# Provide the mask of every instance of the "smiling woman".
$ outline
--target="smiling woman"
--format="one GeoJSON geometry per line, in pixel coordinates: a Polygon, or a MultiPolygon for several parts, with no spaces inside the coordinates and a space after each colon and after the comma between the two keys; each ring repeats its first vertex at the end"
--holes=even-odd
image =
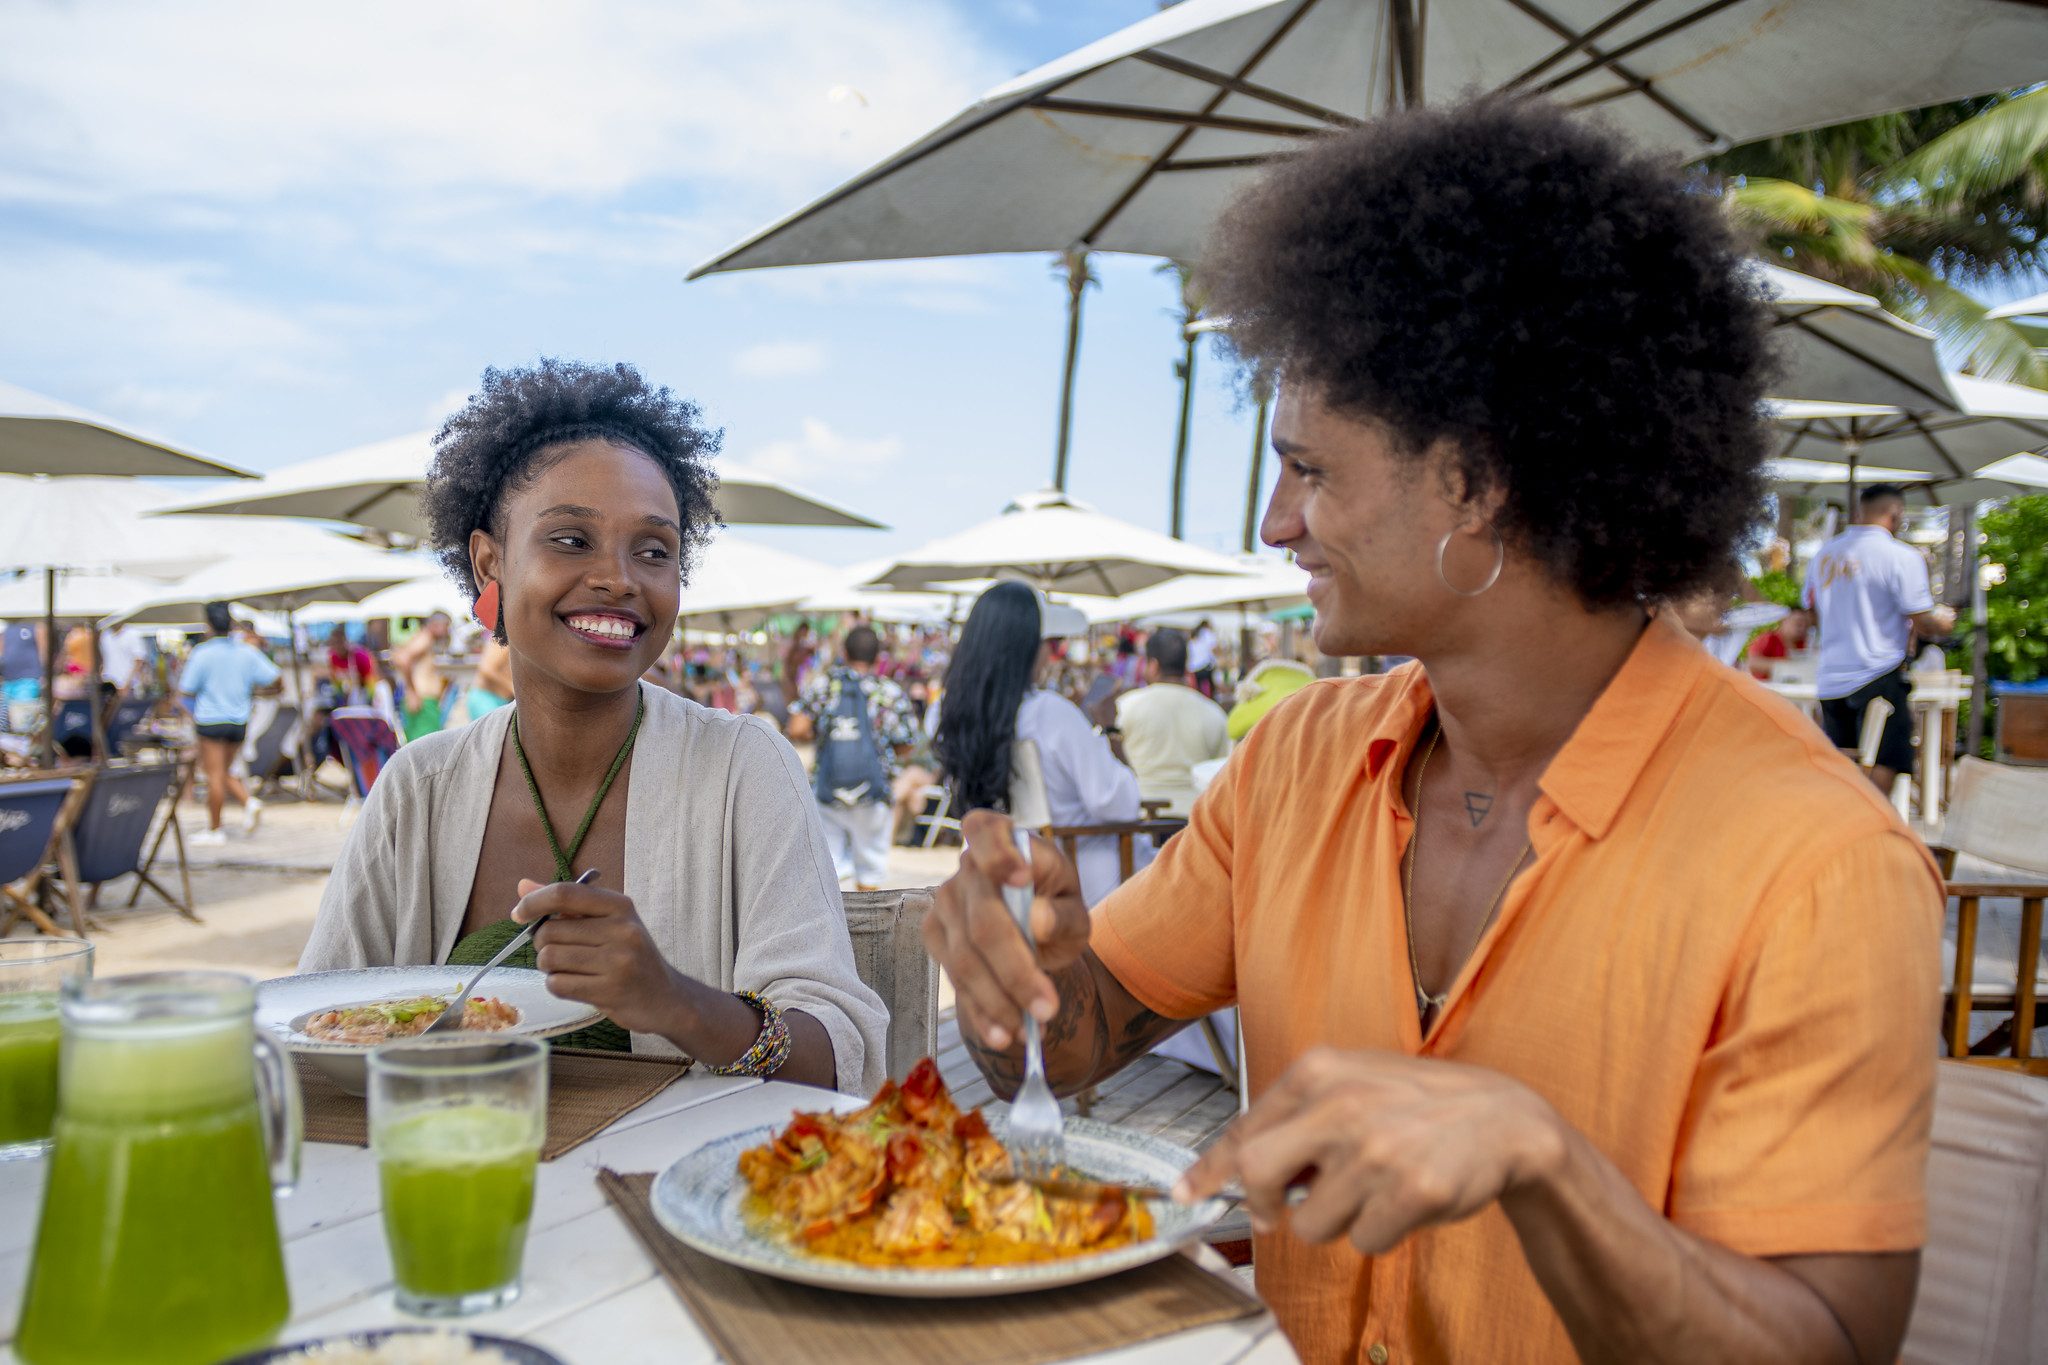
{"type": "Polygon", "coordinates": [[[379,777],[327,888],[301,971],[439,962],[481,964],[535,918],[555,916],[510,963],[539,968],[554,994],[601,1008],[604,1022],[564,1043],[689,1054],[719,1069],[868,1091],[882,1078],[884,1009],[858,978],[816,807],[793,751],[762,721],[709,710],[639,681],[668,645],[690,556],[718,524],[709,458],[719,444],[694,407],[623,365],[601,368],[544,360],[534,369],[485,372],[482,390],[442,428],[423,504],[435,547],[451,577],[474,597],[478,617],[508,649],[516,702],[464,728],[407,744],[379,777]],[[594,868],[594,885],[569,884],[594,868]]]}

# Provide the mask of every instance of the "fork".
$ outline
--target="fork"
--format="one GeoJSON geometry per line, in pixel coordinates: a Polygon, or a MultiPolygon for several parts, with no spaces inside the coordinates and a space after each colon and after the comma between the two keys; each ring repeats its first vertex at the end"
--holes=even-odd
{"type": "MultiPolygon", "coordinates": [[[[440,1015],[421,1035],[459,1031],[465,1005],[483,978],[503,962],[554,916],[550,914],[535,920],[511,940],[479,970],[457,993],[440,1015]]],[[[592,883],[598,875],[598,869],[594,867],[585,871],[573,884],[584,885],[592,883]]]]}
{"type": "MultiPolygon", "coordinates": [[[[1064,1165],[1063,1115],[1047,1081],[1042,1046],[1042,1031],[1038,1019],[1027,1011],[1023,1020],[1026,1064],[1024,1082],[1014,1097],[1009,1114],[1006,1142],[1013,1170],[1028,1180],[1041,1181],[1052,1178],[1064,1165]]],[[[1005,886],[1004,893],[1011,914],[1036,956],[1029,922],[1035,888],[1029,885],[1022,887],[1005,886]]],[[[1028,868],[1032,862],[1029,835],[1023,829],[1012,827],[1016,845],[1028,868]]]]}

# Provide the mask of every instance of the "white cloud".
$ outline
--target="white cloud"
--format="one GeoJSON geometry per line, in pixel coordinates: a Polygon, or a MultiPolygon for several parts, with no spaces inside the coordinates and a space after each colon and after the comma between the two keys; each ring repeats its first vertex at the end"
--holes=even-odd
{"type": "Polygon", "coordinates": [[[265,206],[297,191],[439,196],[463,191],[586,198],[654,182],[715,180],[757,187],[776,200],[820,189],[918,135],[1000,78],[1003,64],[936,0],[778,0],[778,4],[508,0],[364,0],[342,8],[271,4],[260,0],[198,0],[194,3],[10,6],[7,44],[0,46],[1,184],[12,195],[55,201],[141,197],[265,206]]]}
{"type": "Polygon", "coordinates": [[[824,369],[826,362],[825,348],[819,343],[799,341],[770,341],[747,346],[735,354],[732,364],[733,371],[742,377],[763,379],[784,378],[816,374],[824,369]]]}
{"type": "Polygon", "coordinates": [[[795,483],[813,484],[865,482],[885,471],[903,454],[903,442],[895,435],[867,438],[845,436],[817,417],[802,419],[798,436],[765,444],[749,452],[742,461],[748,468],[795,483]]]}

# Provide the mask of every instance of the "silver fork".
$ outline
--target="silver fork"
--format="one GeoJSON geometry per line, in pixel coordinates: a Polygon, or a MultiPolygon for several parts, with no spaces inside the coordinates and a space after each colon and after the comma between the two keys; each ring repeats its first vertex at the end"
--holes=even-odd
{"type": "MultiPolygon", "coordinates": [[[[440,1015],[421,1035],[459,1031],[466,1003],[484,977],[501,964],[539,929],[554,917],[550,914],[534,921],[511,940],[479,970],[457,993],[440,1015]]],[[[574,885],[586,885],[592,883],[599,873],[594,866],[575,879],[574,885]]]]}
{"type": "MultiPolygon", "coordinates": [[[[1008,1118],[1006,1145],[1014,1172],[1030,1181],[1050,1180],[1064,1165],[1063,1115],[1046,1078],[1040,1022],[1028,1012],[1024,1015],[1025,1074],[1022,1086],[1013,1099],[1008,1118]]],[[[1005,896],[1010,912],[1035,955],[1029,919],[1035,890],[1029,885],[1021,888],[1005,886],[1005,896]]],[[[1013,828],[1017,848],[1029,867],[1031,860],[1029,836],[1022,828],[1013,828]]]]}

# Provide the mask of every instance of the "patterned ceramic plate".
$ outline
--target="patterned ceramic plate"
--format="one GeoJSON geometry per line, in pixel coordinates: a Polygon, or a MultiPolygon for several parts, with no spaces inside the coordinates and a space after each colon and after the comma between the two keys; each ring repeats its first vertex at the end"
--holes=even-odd
{"type": "MultiPolygon", "coordinates": [[[[311,1015],[344,1006],[430,995],[450,997],[475,973],[475,967],[421,966],[355,969],[283,977],[259,983],[256,988],[255,1021],[275,1034],[292,1052],[304,1055],[350,1093],[364,1093],[366,1045],[319,1041],[304,1035],[302,1026],[311,1015]]],[[[520,1022],[498,1033],[502,1036],[554,1037],[585,1027],[602,1017],[599,1011],[583,1003],[559,998],[547,992],[544,974],[536,970],[500,966],[484,980],[480,994],[504,1001],[518,1009],[520,1022]]]]}
{"type": "MultiPolygon", "coordinates": [[[[848,1291],[900,1297],[964,1297],[1002,1295],[1056,1287],[1100,1278],[1156,1261],[1175,1252],[1220,1218],[1227,1206],[1216,1199],[1190,1208],[1162,1201],[1149,1206],[1156,1226],[1153,1238],[1112,1250],[1058,1261],[989,1267],[929,1268],[870,1267],[808,1255],[757,1229],[743,1213],[746,1185],[736,1170],[740,1153],[770,1140],[780,1128],[762,1127],[713,1142],[680,1159],[660,1174],[652,1189],[652,1209],[663,1226],[686,1245],[729,1264],[795,1282],[848,1291]]],[[[1070,1116],[1065,1129],[1067,1164],[1081,1176],[1108,1181],[1170,1186],[1195,1159],[1195,1153],[1173,1143],[1092,1120],[1070,1116]]],[[[1004,1126],[998,1118],[990,1124],[1000,1137],[1004,1126]]]]}
{"type": "Polygon", "coordinates": [[[502,1337],[447,1329],[410,1327],[376,1330],[304,1341],[236,1358],[226,1365],[312,1365],[382,1348],[392,1360],[443,1362],[462,1359],[456,1347],[474,1352],[476,1360],[496,1365],[564,1365],[559,1357],[538,1347],[502,1337]]]}

